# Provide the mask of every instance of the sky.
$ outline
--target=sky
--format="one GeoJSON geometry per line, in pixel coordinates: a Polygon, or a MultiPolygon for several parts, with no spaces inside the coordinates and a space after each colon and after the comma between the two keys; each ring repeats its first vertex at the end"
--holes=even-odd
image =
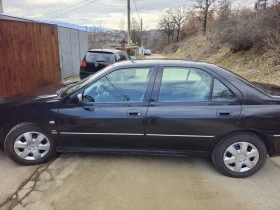
{"type": "MultiPolygon", "coordinates": [[[[123,18],[127,19],[127,0],[3,0],[4,12],[13,15],[34,18],[44,20],[58,20],[80,25],[93,26],[98,26],[100,25],[104,27],[120,30],[121,20],[123,18]]],[[[156,28],[159,15],[163,10],[177,5],[184,4],[191,8],[194,4],[194,0],[131,0],[131,8],[132,16],[138,20],[143,19],[143,24],[145,29],[151,29],[156,28]]],[[[239,4],[252,4],[257,0],[233,0],[239,4]]]]}

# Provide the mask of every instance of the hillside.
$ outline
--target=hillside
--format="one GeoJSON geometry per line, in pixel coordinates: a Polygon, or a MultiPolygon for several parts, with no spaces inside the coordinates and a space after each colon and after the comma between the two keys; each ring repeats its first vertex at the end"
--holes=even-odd
{"type": "Polygon", "coordinates": [[[238,74],[243,77],[251,81],[266,82],[274,84],[280,85],[280,66],[279,57],[277,60],[277,55],[266,52],[260,53],[256,50],[232,52],[229,47],[223,46],[218,48],[212,47],[210,41],[205,37],[201,35],[197,35],[199,36],[192,37],[182,41],[180,43],[167,46],[163,51],[166,57],[199,61],[204,61],[216,64],[233,72],[238,74]]]}

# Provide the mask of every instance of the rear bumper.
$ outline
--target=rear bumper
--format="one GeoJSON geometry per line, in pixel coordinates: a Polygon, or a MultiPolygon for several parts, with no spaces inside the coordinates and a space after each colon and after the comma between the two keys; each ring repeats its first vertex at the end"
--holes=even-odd
{"type": "Polygon", "coordinates": [[[84,73],[80,72],[80,78],[81,80],[89,76],[91,75],[88,73],[84,73]]]}
{"type": "Polygon", "coordinates": [[[86,72],[82,67],[80,70],[80,78],[83,79],[91,75],[97,73],[95,72],[86,72]]]}

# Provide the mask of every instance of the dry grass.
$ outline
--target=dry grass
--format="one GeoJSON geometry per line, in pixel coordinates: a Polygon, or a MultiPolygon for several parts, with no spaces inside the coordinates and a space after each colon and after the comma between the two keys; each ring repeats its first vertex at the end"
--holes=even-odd
{"type": "Polygon", "coordinates": [[[204,61],[208,62],[213,63],[227,69],[240,75],[248,80],[253,81],[269,83],[273,84],[280,85],[280,67],[279,62],[277,62],[279,58],[277,53],[273,53],[269,52],[265,53],[256,53],[256,51],[240,51],[235,53],[231,52],[229,47],[223,47],[219,49],[213,47],[207,39],[207,38],[201,35],[200,36],[194,37],[184,41],[179,44],[179,49],[174,53],[167,55],[168,57],[175,58],[193,60],[204,61]]]}

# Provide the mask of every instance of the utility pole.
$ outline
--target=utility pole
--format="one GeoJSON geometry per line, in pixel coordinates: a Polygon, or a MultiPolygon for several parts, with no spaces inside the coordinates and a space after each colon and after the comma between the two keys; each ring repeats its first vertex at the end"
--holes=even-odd
{"type": "Polygon", "coordinates": [[[127,0],[127,4],[128,14],[128,47],[130,50],[130,45],[131,39],[130,41],[131,37],[130,39],[131,36],[130,25],[130,13],[131,9],[130,4],[130,0],[127,0]]]}
{"type": "Polygon", "coordinates": [[[3,5],[2,0],[0,0],[0,13],[4,13],[3,5]]]}
{"type": "Polygon", "coordinates": [[[141,35],[140,33],[141,38],[140,36],[141,42],[141,47],[143,44],[143,22],[141,17],[141,35]]]}
{"type": "Polygon", "coordinates": [[[141,49],[141,54],[143,55],[144,54],[143,51],[143,22],[141,17],[141,35],[140,33],[141,39],[140,37],[141,41],[141,47],[140,45],[141,49]]]}

